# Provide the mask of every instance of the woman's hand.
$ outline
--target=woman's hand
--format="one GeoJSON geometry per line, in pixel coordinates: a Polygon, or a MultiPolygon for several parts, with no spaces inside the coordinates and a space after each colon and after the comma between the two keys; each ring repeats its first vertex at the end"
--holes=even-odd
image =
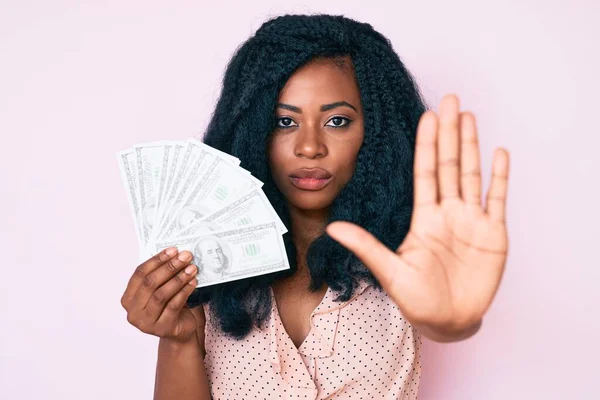
{"type": "Polygon", "coordinates": [[[348,222],[334,222],[327,227],[327,233],[357,255],[372,272],[409,322],[451,335],[471,329],[479,323],[492,301],[498,288],[506,262],[508,242],[505,220],[505,209],[509,164],[508,151],[498,148],[494,155],[491,181],[484,210],[481,203],[481,177],[477,134],[474,115],[468,112],[459,113],[459,99],[453,95],[447,95],[441,100],[439,118],[432,110],[424,113],[418,126],[414,168],[414,207],[410,229],[404,241],[394,253],[364,229],[348,222]]]}
{"type": "Polygon", "coordinates": [[[190,340],[196,332],[197,324],[204,326],[203,321],[197,321],[197,317],[191,309],[184,307],[187,299],[196,287],[196,266],[189,264],[192,259],[192,254],[188,251],[183,251],[179,255],[176,248],[170,248],[162,251],[137,267],[129,282],[121,300],[121,304],[127,312],[127,321],[143,332],[182,343],[190,340]]]}

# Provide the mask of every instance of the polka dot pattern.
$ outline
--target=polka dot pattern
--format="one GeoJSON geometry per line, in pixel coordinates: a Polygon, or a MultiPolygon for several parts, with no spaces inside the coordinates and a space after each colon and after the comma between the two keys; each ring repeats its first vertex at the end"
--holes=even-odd
{"type": "MultiPolygon", "coordinates": [[[[300,347],[296,348],[281,322],[272,292],[273,305],[267,326],[261,329],[255,327],[247,337],[239,341],[225,336],[207,320],[205,339],[206,356],[205,363],[213,399],[333,399],[337,400],[382,399],[417,399],[421,367],[421,335],[402,316],[398,308],[385,292],[362,281],[354,296],[348,302],[334,302],[335,293],[328,289],[322,301],[311,315],[311,330],[300,347]]],[[[209,315],[207,304],[204,315],[209,315]]]]}

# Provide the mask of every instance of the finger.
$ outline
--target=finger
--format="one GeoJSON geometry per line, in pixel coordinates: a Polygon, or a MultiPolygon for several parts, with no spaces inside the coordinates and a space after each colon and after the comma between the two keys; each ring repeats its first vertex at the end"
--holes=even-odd
{"type": "Polygon", "coordinates": [[[172,258],[150,273],[143,279],[134,299],[135,305],[131,308],[140,309],[145,309],[148,302],[154,291],[174,276],[181,270],[188,265],[192,258],[192,254],[188,251],[182,251],[178,256],[172,258]]]}
{"type": "Polygon", "coordinates": [[[385,290],[393,282],[394,268],[390,268],[396,261],[397,256],[370,233],[364,229],[352,223],[343,221],[337,221],[327,225],[326,230],[327,234],[337,241],[343,246],[355,254],[373,274],[385,290]]]}
{"type": "Polygon", "coordinates": [[[153,292],[145,308],[146,315],[151,322],[156,322],[165,308],[165,307],[176,294],[191,281],[195,279],[197,268],[193,265],[187,265],[185,269],[177,274],[153,292]]]}
{"type": "Polygon", "coordinates": [[[500,222],[504,222],[505,218],[506,198],[507,194],[509,167],[509,157],[508,152],[504,149],[497,149],[494,154],[492,169],[492,177],[489,189],[487,195],[487,204],[486,211],[492,220],[500,222]]]}
{"type": "Polygon", "coordinates": [[[481,206],[481,183],[480,160],[480,156],[477,132],[476,127],[475,116],[469,112],[463,112],[460,116],[461,140],[460,168],[461,178],[461,193],[463,201],[470,205],[481,206]]]}
{"type": "Polygon", "coordinates": [[[421,117],[417,130],[416,144],[414,166],[414,183],[415,199],[414,203],[415,207],[437,204],[438,194],[436,168],[437,139],[438,119],[434,112],[427,111],[421,117]]]}
{"type": "Polygon", "coordinates": [[[121,303],[126,309],[131,302],[146,276],[147,275],[177,255],[177,248],[173,247],[170,247],[158,253],[137,267],[136,268],[129,281],[123,296],[122,295],[121,303]]]}
{"type": "Polygon", "coordinates": [[[438,145],[437,149],[438,163],[437,168],[439,187],[440,202],[447,200],[460,198],[459,179],[459,119],[458,115],[459,109],[459,99],[454,95],[446,95],[441,100],[439,113],[440,117],[440,126],[438,136],[438,145]]]}
{"type": "MultiPolygon", "coordinates": [[[[174,327],[174,331],[170,332],[175,336],[178,335],[181,328],[178,324],[178,322],[181,311],[184,307],[189,297],[195,289],[197,284],[197,278],[191,278],[193,279],[183,286],[169,301],[160,315],[155,325],[159,327],[174,327]]],[[[193,323],[195,324],[195,318],[193,318],[193,323]]]]}

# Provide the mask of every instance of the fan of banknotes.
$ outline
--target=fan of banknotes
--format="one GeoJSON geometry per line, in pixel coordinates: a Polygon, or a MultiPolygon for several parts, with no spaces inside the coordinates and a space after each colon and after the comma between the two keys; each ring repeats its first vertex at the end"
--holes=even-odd
{"type": "Polygon", "coordinates": [[[263,183],[239,166],[239,159],[213,148],[194,138],[181,141],[164,141],[139,144],[117,154],[121,175],[131,209],[139,243],[140,262],[168,247],[175,246],[181,251],[188,250],[193,254],[193,263],[198,266],[197,288],[287,269],[289,265],[282,237],[287,230],[262,190],[263,183]]]}

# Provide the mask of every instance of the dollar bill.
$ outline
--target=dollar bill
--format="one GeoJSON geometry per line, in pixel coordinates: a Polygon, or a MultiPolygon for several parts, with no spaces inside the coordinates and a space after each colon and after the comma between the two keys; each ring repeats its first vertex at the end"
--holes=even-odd
{"type": "Polygon", "coordinates": [[[143,246],[143,242],[140,224],[140,214],[141,214],[139,198],[139,191],[137,177],[136,160],[133,148],[119,152],[117,155],[119,168],[123,184],[124,184],[127,195],[128,202],[131,210],[137,239],[140,246],[143,246]]]}
{"type": "Polygon", "coordinates": [[[159,201],[160,205],[156,214],[156,219],[153,225],[154,228],[152,234],[153,238],[157,237],[157,231],[161,225],[165,211],[164,203],[165,203],[167,196],[170,192],[174,182],[177,171],[182,162],[182,158],[181,156],[185,147],[185,141],[177,141],[172,143],[171,155],[169,155],[168,168],[164,184],[164,190],[162,190],[161,198],[159,201]]]}
{"type": "Polygon", "coordinates": [[[262,182],[250,178],[250,176],[241,172],[239,167],[235,167],[218,156],[209,166],[207,171],[198,179],[194,181],[194,186],[186,190],[187,195],[178,202],[173,201],[170,215],[165,229],[163,229],[158,239],[168,238],[176,230],[181,230],[187,227],[197,220],[199,216],[207,215],[217,210],[236,199],[239,195],[252,187],[258,186],[262,187],[262,182]]]}
{"type": "Polygon", "coordinates": [[[240,160],[233,156],[213,148],[193,138],[180,141],[166,141],[138,144],[129,149],[117,153],[120,174],[126,191],[138,241],[140,261],[145,261],[173,241],[191,246],[186,240],[193,238],[199,240],[190,250],[196,251],[196,262],[204,257],[206,267],[199,276],[200,287],[289,268],[282,237],[287,230],[261,189],[264,184],[240,166],[240,160]],[[224,264],[219,267],[215,267],[218,260],[224,264]]]}
{"type": "Polygon", "coordinates": [[[202,217],[202,215],[191,214],[188,220],[189,227],[181,229],[171,235],[175,238],[224,229],[233,229],[245,226],[266,223],[275,221],[281,234],[287,233],[287,229],[268,200],[266,196],[260,188],[255,187],[248,192],[237,199],[211,214],[202,217]]]}
{"type": "Polygon", "coordinates": [[[146,246],[151,239],[152,227],[156,214],[156,210],[159,191],[158,182],[161,171],[165,163],[165,144],[162,142],[157,142],[134,146],[134,150],[136,158],[137,174],[137,179],[139,187],[140,217],[142,240],[143,245],[146,246]]]}
{"type": "Polygon", "coordinates": [[[165,142],[164,149],[163,164],[161,168],[160,173],[158,177],[158,191],[156,203],[156,210],[154,216],[154,220],[152,226],[151,238],[153,239],[155,236],[157,221],[160,217],[160,212],[167,184],[167,180],[169,169],[170,162],[172,161],[174,152],[174,143],[170,142],[165,142]]]}
{"type": "Polygon", "coordinates": [[[253,225],[231,230],[224,230],[174,239],[157,241],[155,251],[159,252],[174,245],[180,251],[189,250],[193,255],[193,263],[198,266],[197,281],[197,288],[283,270],[290,268],[282,237],[275,221],[265,224],[253,225]]]}
{"type": "MultiPolygon", "coordinates": [[[[169,154],[168,168],[164,172],[165,178],[159,189],[160,194],[157,209],[157,221],[154,225],[152,236],[156,237],[160,236],[158,230],[163,227],[164,218],[170,215],[164,211],[166,208],[170,208],[173,204],[174,199],[177,195],[180,189],[179,184],[182,179],[191,172],[198,174],[198,171],[189,168],[190,156],[193,160],[196,151],[200,150],[208,152],[214,156],[218,156],[235,166],[239,166],[240,160],[233,156],[213,148],[194,138],[190,138],[184,141],[167,142],[171,147],[169,154]]],[[[245,173],[250,174],[250,172],[242,169],[245,173]]]]}
{"type": "Polygon", "coordinates": [[[184,199],[195,184],[206,172],[215,159],[215,156],[203,150],[199,150],[196,154],[191,154],[190,159],[192,164],[184,176],[183,182],[176,195],[165,200],[165,206],[167,210],[165,213],[165,217],[162,221],[156,237],[162,237],[165,230],[184,199]]]}
{"type": "MultiPolygon", "coordinates": [[[[233,165],[238,166],[240,165],[240,161],[238,158],[207,145],[199,140],[194,138],[190,138],[186,141],[191,144],[206,151],[208,151],[230,163],[233,165]]],[[[244,170],[245,172],[250,173],[249,171],[244,170]]]]}

